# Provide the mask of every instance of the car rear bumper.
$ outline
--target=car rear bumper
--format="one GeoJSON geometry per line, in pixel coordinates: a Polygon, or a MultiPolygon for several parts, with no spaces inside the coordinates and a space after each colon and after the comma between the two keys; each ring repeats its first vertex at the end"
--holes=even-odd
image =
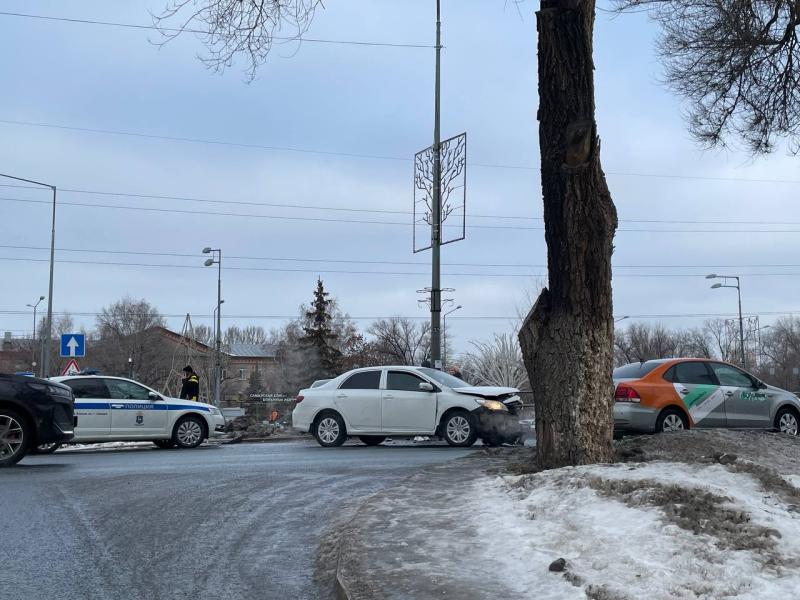
{"type": "Polygon", "coordinates": [[[292,413],[292,429],[298,431],[307,433],[310,432],[311,427],[315,413],[314,410],[301,404],[297,404],[292,413]]]}
{"type": "Polygon", "coordinates": [[[620,431],[651,432],[655,431],[655,427],[658,416],[658,410],[635,403],[627,402],[616,402],[614,408],[614,429],[620,431]]]}

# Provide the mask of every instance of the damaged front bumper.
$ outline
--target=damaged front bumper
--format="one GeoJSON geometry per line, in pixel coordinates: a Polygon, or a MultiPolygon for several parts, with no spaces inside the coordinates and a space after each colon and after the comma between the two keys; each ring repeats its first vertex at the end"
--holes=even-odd
{"type": "Polygon", "coordinates": [[[481,407],[472,412],[476,416],[478,436],[488,445],[513,444],[519,443],[524,433],[524,429],[520,421],[520,416],[513,410],[505,411],[491,410],[481,407]]]}

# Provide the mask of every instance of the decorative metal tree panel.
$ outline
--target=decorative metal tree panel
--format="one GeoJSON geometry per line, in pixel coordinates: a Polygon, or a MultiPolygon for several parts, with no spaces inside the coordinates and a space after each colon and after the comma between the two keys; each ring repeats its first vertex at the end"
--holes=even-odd
{"type": "MultiPolygon", "coordinates": [[[[466,169],[466,132],[443,141],[440,145],[441,169],[441,245],[465,239],[466,169]]],[[[414,169],[414,180],[413,241],[415,254],[432,248],[432,223],[434,188],[434,159],[433,146],[415,154],[414,169]]]]}

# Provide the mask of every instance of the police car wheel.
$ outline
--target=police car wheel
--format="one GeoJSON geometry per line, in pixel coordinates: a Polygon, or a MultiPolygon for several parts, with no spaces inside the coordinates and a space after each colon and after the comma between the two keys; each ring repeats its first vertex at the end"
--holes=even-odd
{"type": "Polygon", "coordinates": [[[196,416],[190,415],[179,420],[175,427],[172,440],[178,447],[186,449],[195,448],[201,444],[205,437],[204,425],[200,418],[196,416]]]}
{"type": "Polygon", "coordinates": [[[167,440],[153,440],[153,442],[158,448],[163,449],[167,449],[174,448],[176,444],[172,439],[167,440]]]}

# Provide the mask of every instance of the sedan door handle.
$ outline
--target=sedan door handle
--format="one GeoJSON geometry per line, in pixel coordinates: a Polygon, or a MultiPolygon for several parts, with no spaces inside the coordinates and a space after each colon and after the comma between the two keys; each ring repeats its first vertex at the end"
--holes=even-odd
{"type": "Polygon", "coordinates": [[[723,394],[727,397],[730,397],[734,395],[734,392],[732,391],[727,391],[723,394]]]}
{"type": "Polygon", "coordinates": [[[392,395],[384,395],[383,398],[386,399],[393,399],[396,398],[392,395]]]}
{"type": "Polygon", "coordinates": [[[335,397],[338,399],[343,399],[347,398],[347,395],[345,394],[340,394],[335,397]]]}
{"type": "Polygon", "coordinates": [[[688,389],[684,388],[681,388],[679,391],[680,394],[685,395],[689,394],[690,393],[688,389]]]}

